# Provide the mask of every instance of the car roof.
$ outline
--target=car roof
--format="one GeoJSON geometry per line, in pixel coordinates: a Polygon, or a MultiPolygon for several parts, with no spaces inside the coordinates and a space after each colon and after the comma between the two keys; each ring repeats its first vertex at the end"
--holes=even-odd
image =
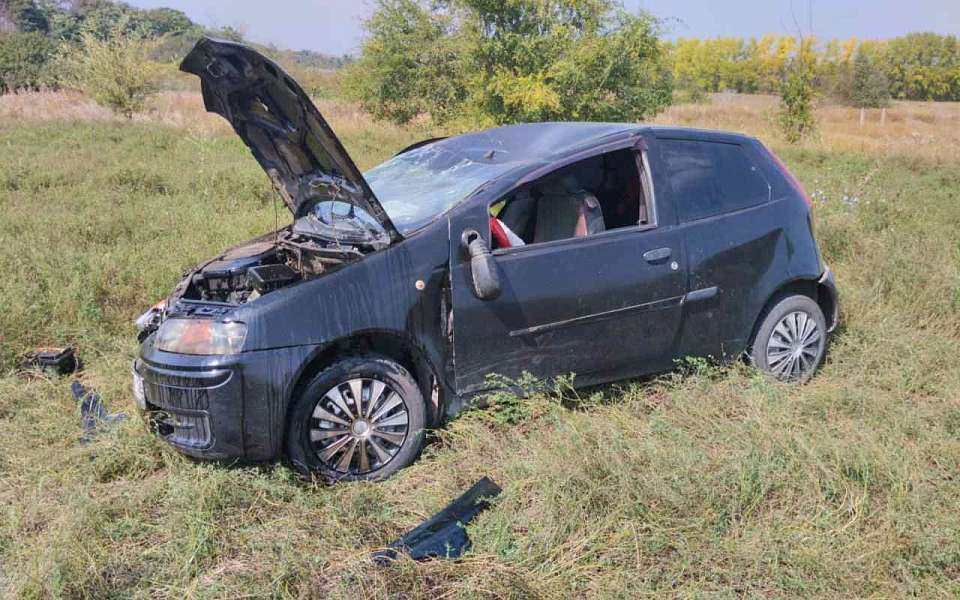
{"type": "Polygon", "coordinates": [[[752,140],[749,136],[732,132],[672,126],[619,123],[571,122],[547,122],[509,125],[448,137],[434,142],[435,146],[491,164],[545,162],[604,143],[639,133],[650,133],[657,137],[674,137],[692,139],[707,139],[719,141],[742,142],[752,140]]]}
{"type": "Polygon", "coordinates": [[[467,155],[476,155],[488,163],[533,162],[542,162],[608,141],[637,131],[642,127],[636,124],[571,122],[549,122],[508,125],[454,136],[435,142],[436,147],[467,155]]]}
{"type": "Polygon", "coordinates": [[[739,143],[756,141],[756,138],[741,133],[719,130],[675,126],[671,125],[643,125],[642,131],[651,133],[656,137],[663,138],[696,139],[739,143]]]}

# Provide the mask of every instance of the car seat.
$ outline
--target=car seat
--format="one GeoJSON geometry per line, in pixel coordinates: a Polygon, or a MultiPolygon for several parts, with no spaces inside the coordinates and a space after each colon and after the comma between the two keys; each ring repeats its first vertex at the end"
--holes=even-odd
{"type": "Polygon", "coordinates": [[[534,240],[537,243],[591,235],[605,231],[605,227],[602,210],[599,202],[594,194],[584,189],[577,177],[569,174],[549,181],[540,186],[541,196],[537,205],[537,219],[534,240]]]}

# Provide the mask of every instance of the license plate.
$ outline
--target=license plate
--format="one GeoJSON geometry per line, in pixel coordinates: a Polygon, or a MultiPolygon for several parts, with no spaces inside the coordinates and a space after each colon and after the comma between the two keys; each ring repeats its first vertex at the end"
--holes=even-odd
{"type": "Polygon", "coordinates": [[[146,403],[143,378],[139,374],[134,371],[133,376],[133,392],[138,408],[142,410],[146,410],[146,403]]]}

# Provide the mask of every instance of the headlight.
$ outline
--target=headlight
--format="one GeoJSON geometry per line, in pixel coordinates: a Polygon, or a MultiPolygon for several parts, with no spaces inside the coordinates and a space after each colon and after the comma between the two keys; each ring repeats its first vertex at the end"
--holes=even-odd
{"type": "Polygon", "coordinates": [[[134,323],[138,331],[142,332],[148,328],[155,328],[162,314],[166,308],[166,298],[153,306],[137,318],[134,323]]]}
{"type": "Polygon", "coordinates": [[[170,318],[163,322],[158,331],[155,344],[159,350],[184,354],[207,355],[235,354],[240,352],[245,338],[247,329],[245,324],[237,322],[219,322],[201,319],[170,318]]]}

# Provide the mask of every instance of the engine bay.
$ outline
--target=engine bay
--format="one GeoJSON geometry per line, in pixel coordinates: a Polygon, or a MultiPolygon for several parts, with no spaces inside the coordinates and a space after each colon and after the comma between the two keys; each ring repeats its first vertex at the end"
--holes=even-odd
{"type": "Polygon", "coordinates": [[[266,238],[260,238],[231,249],[224,254],[202,265],[190,273],[181,297],[185,299],[226,303],[237,305],[252,301],[268,293],[296,283],[330,273],[364,256],[362,246],[346,245],[303,234],[288,228],[266,238]]]}

